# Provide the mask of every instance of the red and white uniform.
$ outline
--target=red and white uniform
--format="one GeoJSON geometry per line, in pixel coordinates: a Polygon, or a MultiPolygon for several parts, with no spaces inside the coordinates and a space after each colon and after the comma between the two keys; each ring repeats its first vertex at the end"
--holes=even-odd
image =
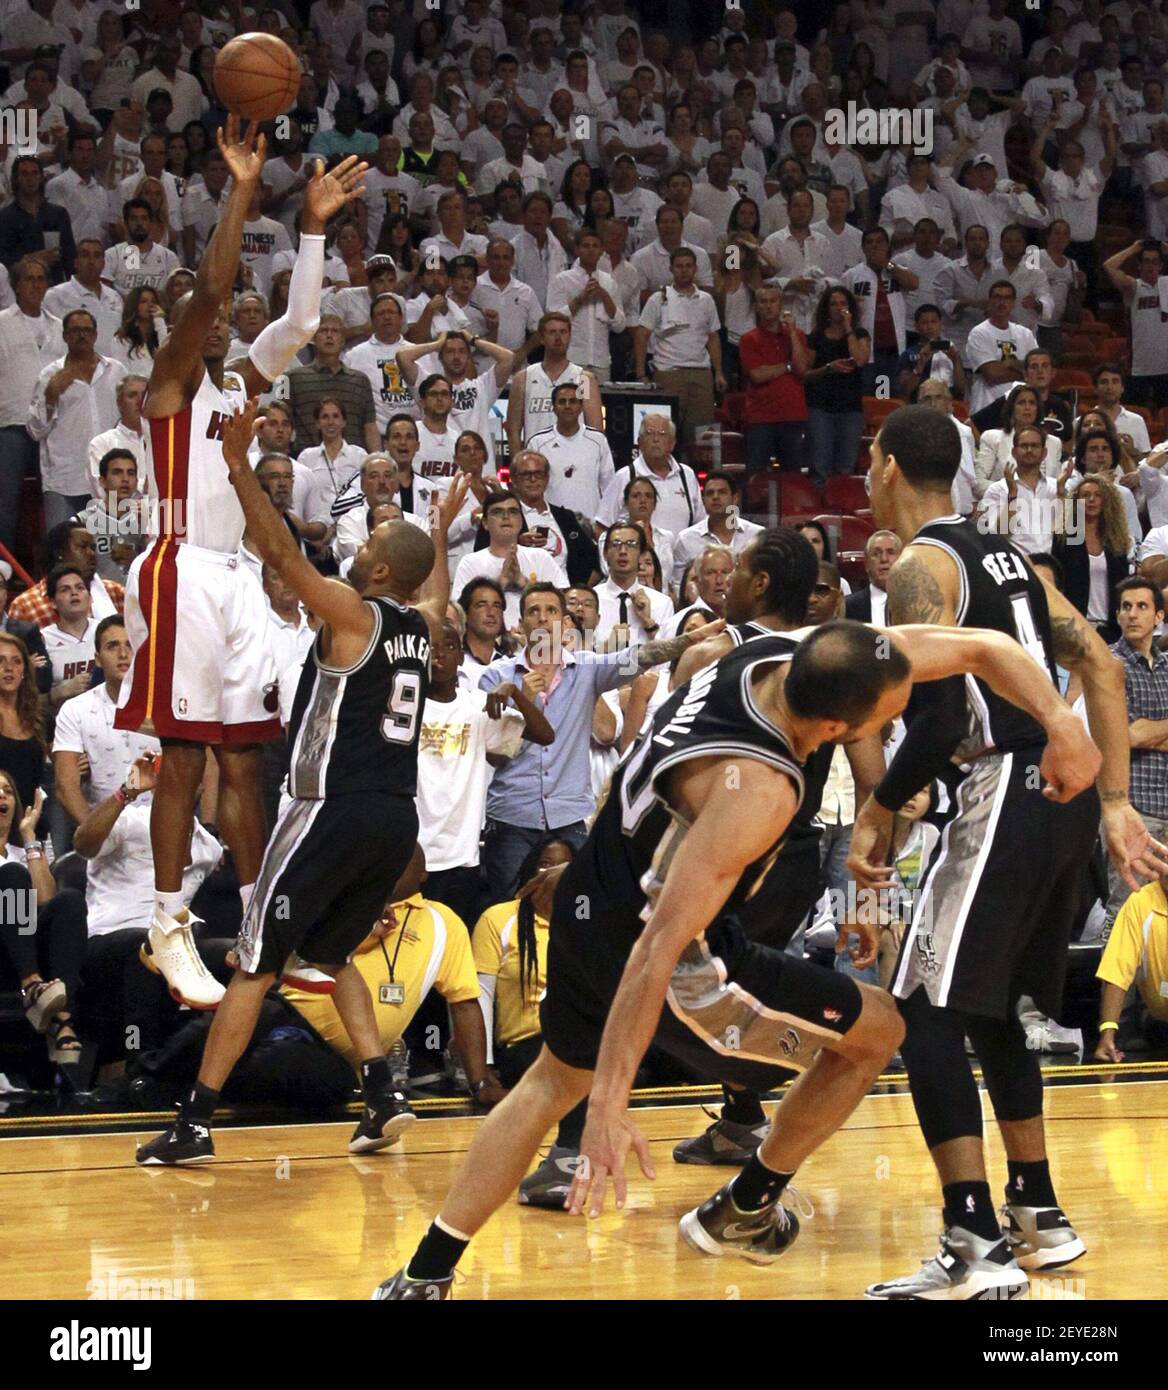
{"type": "Polygon", "coordinates": [[[223,421],[246,403],[246,391],[240,378],[228,373],[221,391],[206,372],[190,405],[176,416],[148,420],[152,460],[148,486],[152,508],[151,543],[129,570],[124,617],[134,651],[133,664],[121,687],[115,727],[136,730],[149,720],[157,737],[226,745],[277,739],[280,735],[277,675],[268,637],[267,606],[259,580],[239,556],[246,521],[222,454],[223,421]]]}

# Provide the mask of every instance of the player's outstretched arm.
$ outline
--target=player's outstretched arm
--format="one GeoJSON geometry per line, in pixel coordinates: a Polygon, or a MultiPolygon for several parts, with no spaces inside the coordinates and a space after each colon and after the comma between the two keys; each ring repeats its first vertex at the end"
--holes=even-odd
{"type": "Polygon", "coordinates": [[[230,365],[242,375],[249,396],[262,393],[295,359],[297,353],[310,341],[318,328],[324,260],[324,232],[329,219],[364,193],[362,178],[368,166],[351,155],[326,173],[323,160],[315,160],[314,172],[305,189],[299,246],[289,285],[286,313],[263,329],[242,361],[230,365]]]}
{"type": "Polygon", "coordinates": [[[436,641],[445,618],[451,590],[451,581],[447,544],[448,532],[463,508],[471,482],[467,475],[461,474],[452,481],[446,493],[435,500],[431,507],[431,537],[435,550],[434,566],[420,589],[416,606],[431,626],[432,640],[436,641]]]}
{"type": "MultiPolygon", "coordinates": [[[[321,618],[331,632],[333,642],[356,641],[358,656],[373,631],[372,610],[349,584],[322,577],[299,549],[288,527],[263,490],[247,455],[256,427],[257,400],[252,397],[245,407],[224,422],[223,454],[237,496],[245,514],[247,532],[265,562],[273,567],[306,607],[321,618]]],[[[341,654],[329,653],[334,660],[341,654]]]]}
{"type": "Polygon", "coordinates": [[[618,1209],[624,1205],[626,1190],[624,1167],[630,1145],[636,1149],[646,1176],[652,1176],[646,1142],[628,1122],[626,1110],[635,1073],[653,1037],[675,967],[685,947],[710,925],[726,902],[746,866],[765,855],[790,822],[799,802],[793,783],[779,770],[752,759],[723,760],[702,775],[705,799],[668,870],[665,885],[645,929],[630,954],[604,1030],[581,1148],[583,1158],[568,1201],[573,1214],[599,1215],[604,1203],[608,1176],[612,1177],[618,1209]],[[724,775],[732,765],[736,776],[724,775]]]}
{"type": "Polygon", "coordinates": [[[266,139],[254,121],[241,139],[239,118],[233,114],[227,117],[226,129],[217,131],[217,142],[227,164],[233,183],[227,204],[197,268],[192,296],[168,337],[155,354],[144,413],[153,419],[177,414],[188,404],[203,371],[203,343],[225,301],[229,300],[239,265],[243,227],[256,183],[260,178],[266,151],[266,139]]]}
{"type": "Polygon", "coordinates": [[[1108,852],[1124,880],[1135,891],[1142,881],[1168,873],[1168,850],[1151,836],[1129,799],[1130,746],[1124,669],[1099,636],[1067,599],[1043,579],[1050,613],[1055,659],[1064,667],[1079,675],[1083,686],[1091,732],[1103,758],[1097,785],[1102,806],[1103,830],[1108,852]]]}

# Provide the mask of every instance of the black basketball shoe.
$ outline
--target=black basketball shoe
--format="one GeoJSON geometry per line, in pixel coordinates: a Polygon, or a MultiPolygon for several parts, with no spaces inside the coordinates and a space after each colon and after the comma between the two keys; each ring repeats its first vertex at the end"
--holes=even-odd
{"type": "Polygon", "coordinates": [[[212,1160],[215,1155],[214,1146],[209,1127],[203,1124],[188,1122],[180,1116],[167,1129],[147,1143],[139,1146],[136,1153],[137,1164],[144,1166],[181,1166],[197,1164],[212,1160]]]}
{"type": "Polygon", "coordinates": [[[776,1200],[753,1212],[743,1212],[734,1204],[730,1182],[701,1205],[683,1216],[679,1224],[680,1233],[690,1247],[702,1253],[716,1256],[735,1255],[757,1264],[770,1264],[782,1256],[796,1240],[799,1232],[799,1222],[795,1213],[776,1200]]]}
{"type": "Polygon", "coordinates": [[[367,1102],[361,1119],[356,1128],[348,1146],[349,1153],[360,1154],[380,1150],[393,1144],[418,1119],[401,1091],[387,1091],[367,1102]]]}
{"type": "Polygon", "coordinates": [[[412,1279],[403,1268],[378,1286],[371,1296],[371,1301],[443,1301],[450,1298],[454,1278],[453,1274],[437,1279],[412,1279]]]}

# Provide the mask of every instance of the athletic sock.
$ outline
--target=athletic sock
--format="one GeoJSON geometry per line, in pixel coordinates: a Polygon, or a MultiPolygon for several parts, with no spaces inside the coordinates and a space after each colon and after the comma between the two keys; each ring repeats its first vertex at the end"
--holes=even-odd
{"type": "Polygon", "coordinates": [[[1049,1161],[1045,1159],[1037,1162],[1021,1162],[1008,1160],[1008,1181],[1006,1190],[1007,1200],[1013,1204],[1035,1207],[1054,1207],[1058,1205],[1054,1191],[1049,1168],[1049,1161]]]}
{"type": "Polygon", "coordinates": [[[733,1088],[723,1085],[723,1106],[721,1119],[753,1128],[765,1123],[766,1117],[757,1094],[751,1091],[733,1088]]]}
{"type": "Polygon", "coordinates": [[[388,1061],[385,1057],[381,1056],[361,1062],[361,1076],[363,1093],[366,1103],[370,1102],[371,1098],[393,1089],[392,1077],[388,1061]]]}
{"type": "Polygon", "coordinates": [[[776,1201],[793,1176],[793,1173],[781,1173],[767,1167],[755,1152],[749,1159],[739,1175],[731,1183],[730,1194],[735,1206],[742,1212],[754,1212],[776,1201]]]}
{"type": "Polygon", "coordinates": [[[188,1123],[197,1123],[209,1126],[220,1095],[218,1091],[212,1090],[196,1082],[190,1094],[181,1106],[181,1118],[188,1123]]]}
{"type": "Polygon", "coordinates": [[[184,908],[183,894],[181,890],[174,892],[154,892],[154,906],[156,915],[160,913],[175,919],[184,908]]]}
{"type": "Polygon", "coordinates": [[[951,1183],[943,1186],[944,1214],[946,1226],[959,1226],[986,1240],[998,1240],[1001,1236],[1001,1229],[991,1196],[988,1181],[951,1183]]]}
{"type": "Polygon", "coordinates": [[[469,1239],[453,1234],[441,1226],[437,1217],[431,1224],[406,1269],[407,1277],[414,1280],[430,1280],[443,1279],[450,1276],[469,1243],[469,1239]]]}

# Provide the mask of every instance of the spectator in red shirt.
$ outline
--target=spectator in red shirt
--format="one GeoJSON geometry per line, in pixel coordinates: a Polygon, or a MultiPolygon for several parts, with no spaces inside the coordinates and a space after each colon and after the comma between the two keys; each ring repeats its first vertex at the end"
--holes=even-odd
{"type": "Polygon", "coordinates": [[[812,362],[802,332],[795,326],[791,312],[783,309],[782,292],[774,286],[763,285],[755,292],[756,327],[741,336],[738,355],[746,388],[745,418],[746,464],[748,472],[765,469],[776,455],[785,471],[800,471],[803,461],[803,428],[808,415],[801,376],[812,362]]]}

